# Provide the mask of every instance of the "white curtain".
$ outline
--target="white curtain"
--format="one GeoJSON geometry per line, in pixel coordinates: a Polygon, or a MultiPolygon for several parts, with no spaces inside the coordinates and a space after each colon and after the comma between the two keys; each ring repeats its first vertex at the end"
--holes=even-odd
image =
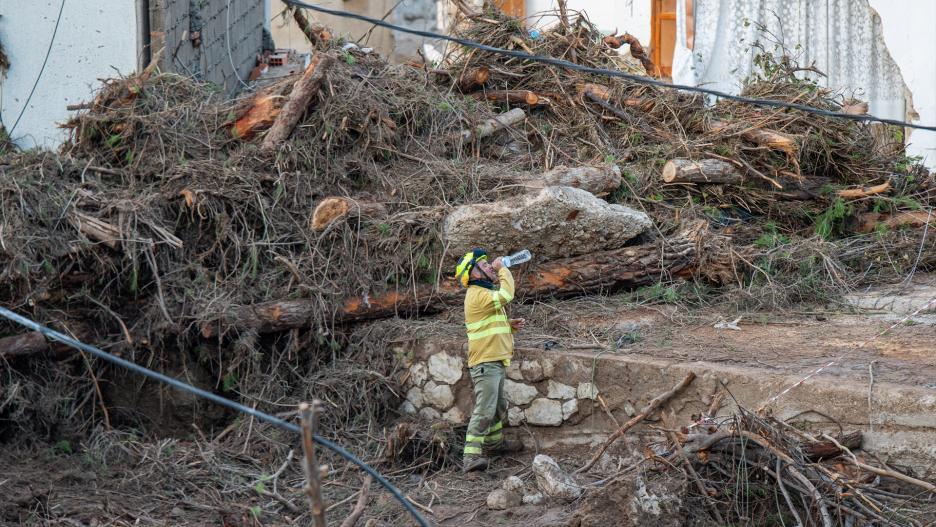
{"type": "MultiPolygon", "coordinates": [[[[695,0],[694,9],[695,28],[694,49],[680,49],[678,38],[672,79],[679,84],[701,85],[731,93],[738,93],[741,83],[753,71],[754,43],[759,42],[769,51],[779,52],[773,41],[778,39],[797,59],[801,66],[815,65],[826,77],[804,72],[822,84],[868,102],[871,114],[881,117],[905,119],[905,85],[898,67],[886,49],[879,16],[869,7],[868,0],[695,0]],[[675,61],[681,52],[692,57],[680,68],[675,61]],[[763,25],[769,34],[759,31],[758,25],[763,25]]],[[[677,30],[681,29],[685,43],[685,0],[677,0],[677,30]]]]}

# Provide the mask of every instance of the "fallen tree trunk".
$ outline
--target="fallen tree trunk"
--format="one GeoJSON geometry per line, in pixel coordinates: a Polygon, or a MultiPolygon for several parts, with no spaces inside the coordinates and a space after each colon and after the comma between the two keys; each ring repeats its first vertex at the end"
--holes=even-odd
{"type": "Polygon", "coordinates": [[[886,214],[871,212],[860,214],[854,222],[853,232],[867,234],[875,231],[880,225],[889,230],[905,226],[917,228],[922,227],[928,223],[932,227],[936,227],[936,216],[927,211],[902,211],[892,214],[886,214]]]}
{"type": "Polygon", "coordinates": [[[472,96],[478,99],[499,103],[516,105],[521,104],[530,107],[540,107],[548,105],[548,100],[529,90],[501,90],[497,91],[486,91],[482,93],[477,93],[472,96]]]}
{"type": "Polygon", "coordinates": [[[483,67],[473,68],[466,71],[460,76],[456,82],[456,86],[460,92],[465,93],[473,92],[483,86],[490,76],[489,68],[482,66],[483,67]]]}
{"type": "Polygon", "coordinates": [[[73,211],[70,217],[70,222],[84,235],[90,240],[101,243],[115,250],[119,249],[120,245],[120,232],[118,228],[108,223],[83,213],[77,211],[73,211]]]}
{"type": "Polygon", "coordinates": [[[772,130],[759,128],[749,123],[740,122],[732,123],[716,119],[712,119],[707,126],[708,131],[716,133],[736,134],[748,141],[772,149],[782,151],[791,156],[798,156],[798,145],[792,137],[772,130]]]}
{"type": "Polygon", "coordinates": [[[578,188],[596,195],[613,191],[620,187],[622,180],[620,170],[616,167],[594,167],[590,166],[572,167],[559,166],[545,173],[538,175],[516,177],[511,180],[512,183],[534,189],[540,189],[552,186],[564,186],[578,188]]]}
{"type": "Polygon", "coordinates": [[[49,345],[44,336],[39,332],[30,332],[23,334],[0,338],[0,357],[9,358],[19,356],[28,355],[45,351],[49,349],[49,345]]]}
{"type": "MultiPolygon", "coordinates": [[[[515,275],[518,301],[555,297],[557,298],[635,288],[655,283],[665,277],[690,275],[697,269],[704,225],[700,223],[676,237],[663,241],[546,262],[529,271],[515,275]]],[[[462,302],[464,291],[455,281],[445,281],[437,289],[430,285],[346,299],[342,305],[336,307],[331,318],[335,323],[347,323],[403,315],[431,313],[462,302]]],[[[232,328],[268,333],[310,326],[322,312],[322,304],[310,298],[269,302],[236,307],[223,319],[201,324],[201,333],[208,338],[232,328]]],[[[718,270],[708,269],[707,274],[716,275],[718,270]]]]}
{"type": "Polygon", "coordinates": [[[514,108],[509,111],[487,120],[480,124],[475,126],[473,130],[463,130],[461,133],[461,140],[465,142],[475,139],[479,139],[487,137],[498,131],[521,122],[526,119],[526,114],[524,110],[520,108],[514,108]]]}
{"type": "Polygon", "coordinates": [[[270,128],[261,146],[261,150],[265,152],[271,152],[282,142],[287,139],[309,106],[319,87],[325,78],[326,72],[333,60],[329,55],[318,53],[314,57],[302,76],[295,84],[289,98],[270,128]]]}
{"type": "Polygon", "coordinates": [[[696,161],[685,159],[673,159],[666,162],[662,172],[662,178],[665,183],[698,183],[729,184],[740,185],[745,178],[736,166],[728,162],[717,159],[704,159],[696,161]]]}
{"type": "Polygon", "coordinates": [[[383,204],[370,201],[361,201],[343,197],[327,197],[316,206],[311,217],[309,226],[313,231],[320,232],[336,221],[345,220],[380,217],[386,216],[387,210],[383,204]]]}

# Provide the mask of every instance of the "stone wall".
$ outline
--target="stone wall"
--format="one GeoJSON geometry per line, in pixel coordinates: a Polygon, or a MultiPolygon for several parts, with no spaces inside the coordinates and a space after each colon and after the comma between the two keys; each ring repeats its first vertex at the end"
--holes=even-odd
{"type": "MultiPolygon", "coordinates": [[[[716,390],[725,385],[733,394],[719,415],[733,414],[733,399],[752,410],[799,378],[762,369],[705,362],[678,362],[603,350],[580,350],[519,348],[507,373],[508,427],[526,426],[531,433],[516,436],[525,441],[534,440],[541,450],[564,445],[594,445],[641,410],[652,398],[673,388],[690,370],[698,376],[691,385],[669,401],[665,410],[682,423],[691,422],[707,409],[716,390]]],[[[931,389],[877,382],[876,387],[873,430],[868,426],[867,383],[826,376],[813,378],[772,406],[774,415],[782,419],[795,418],[798,425],[824,430],[837,426],[864,431],[864,448],[888,456],[888,461],[916,468],[923,477],[936,474],[936,396],[931,389]]],[[[407,372],[402,379],[406,395],[400,411],[430,421],[442,420],[457,426],[466,424],[473,407],[472,385],[466,363],[466,345],[464,339],[433,337],[392,350],[406,362],[407,372]]],[[[642,433],[640,427],[631,433],[642,433]]]]}

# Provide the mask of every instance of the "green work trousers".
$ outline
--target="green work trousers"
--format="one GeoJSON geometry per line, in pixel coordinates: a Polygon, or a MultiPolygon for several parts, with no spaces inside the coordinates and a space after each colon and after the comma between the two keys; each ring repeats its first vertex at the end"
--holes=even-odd
{"type": "Polygon", "coordinates": [[[470,369],[470,373],[474,388],[474,408],[467,429],[464,451],[464,457],[481,455],[485,449],[498,446],[503,440],[502,428],[507,412],[507,404],[505,392],[506,369],[502,361],[479,363],[470,369]]]}

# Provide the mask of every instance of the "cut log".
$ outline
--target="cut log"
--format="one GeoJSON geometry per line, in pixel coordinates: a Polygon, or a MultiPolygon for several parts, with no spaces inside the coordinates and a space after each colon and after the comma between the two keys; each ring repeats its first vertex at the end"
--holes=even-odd
{"type": "Polygon", "coordinates": [[[772,149],[782,151],[791,156],[798,156],[798,145],[792,137],[782,133],[767,129],[759,128],[749,123],[740,122],[732,123],[725,121],[714,119],[708,123],[708,131],[721,134],[726,134],[739,135],[744,139],[750,142],[772,149]]]}
{"type": "Polygon", "coordinates": [[[851,450],[861,448],[863,437],[861,431],[855,431],[837,438],[837,442],[827,440],[823,441],[810,442],[803,445],[803,450],[812,460],[827,459],[837,457],[845,452],[839,447],[842,446],[851,450]]]}
{"type": "Polygon", "coordinates": [[[44,336],[39,332],[30,332],[23,334],[0,338],[0,357],[8,358],[33,354],[49,350],[49,346],[44,336]]]}
{"type": "MultiPolygon", "coordinates": [[[[700,248],[704,248],[702,237],[704,224],[700,223],[669,240],[545,262],[528,272],[515,275],[518,301],[557,297],[565,297],[635,288],[655,283],[664,277],[690,276],[698,267],[700,248]]],[[[416,288],[351,298],[335,308],[332,320],[339,324],[402,315],[431,313],[463,302],[464,289],[453,281],[445,281],[437,289],[428,284],[416,288]]],[[[200,328],[206,339],[230,328],[269,333],[310,326],[322,312],[322,304],[313,299],[296,299],[262,303],[234,308],[223,320],[205,323],[200,328]]]]}
{"type": "Polygon", "coordinates": [[[850,230],[857,233],[870,233],[875,231],[880,224],[889,230],[905,226],[916,228],[922,227],[929,222],[931,228],[936,227],[936,214],[932,214],[927,211],[901,211],[893,214],[886,214],[870,212],[858,215],[850,230]]]}
{"type": "Polygon", "coordinates": [[[884,183],[869,187],[863,187],[848,189],[844,189],[837,192],[838,196],[844,199],[858,199],[870,196],[887,192],[890,188],[890,181],[885,181],[884,183]]]}
{"type": "Polygon", "coordinates": [[[477,246],[482,239],[486,249],[493,254],[504,254],[521,249],[528,249],[539,258],[547,260],[618,248],[652,227],[652,222],[646,214],[618,204],[610,204],[581,189],[554,186],[544,188],[537,193],[511,197],[497,202],[458,206],[443,220],[441,237],[450,255],[460,255],[477,246]]]}
{"type": "Polygon", "coordinates": [[[90,240],[101,243],[115,250],[119,249],[121,236],[118,228],[97,218],[91,216],[74,210],[70,216],[70,222],[84,235],[90,240]]]}
{"type": "Polygon", "coordinates": [[[690,183],[731,184],[738,185],[744,181],[744,176],[734,164],[717,159],[704,159],[695,161],[687,159],[673,159],[666,162],[662,172],[662,178],[665,183],[690,183]]]}
{"type": "Polygon", "coordinates": [[[513,178],[512,183],[532,189],[540,189],[552,186],[564,186],[578,188],[596,195],[611,192],[620,187],[622,180],[619,167],[600,167],[584,166],[571,168],[563,166],[559,166],[549,171],[539,175],[524,176],[513,178]]]}
{"type": "Polygon", "coordinates": [[[479,139],[487,137],[502,129],[515,125],[525,120],[526,114],[524,110],[520,108],[514,108],[509,111],[487,120],[477,126],[472,130],[463,130],[461,133],[461,140],[466,142],[475,139],[479,139]]]}
{"type": "Polygon", "coordinates": [[[548,99],[542,97],[531,91],[525,90],[501,90],[499,91],[486,91],[482,93],[476,93],[472,96],[481,100],[485,100],[493,102],[516,105],[521,104],[530,107],[541,107],[549,105],[548,99]]]}
{"type": "Polygon", "coordinates": [[[282,98],[278,95],[258,94],[251,103],[248,110],[239,118],[235,122],[231,129],[231,133],[234,138],[243,139],[248,139],[255,135],[258,131],[264,130],[274,123],[281,110],[276,106],[282,98]]]}
{"type": "Polygon", "coordinates": [[[262,143],[261,150],[268,153],[273,151],[279,144],[287,139],[306,111],[324,79],[327,71],[333,61],[332,57],[322,53],[317,53],[300,79],[296,82],[288,100],[273,123],[262,143]]]}
{"type": "Polygon", "coordinates": [[[320,232],[336,221],[366,218],[376,218],[386,216],[387,210],[383,204],[370,201],[362,201],[341,197],[328,197],[321,201],[316,207],[311,217],[309,226],[313,231],[320,232]]]}
{"type": "Polygon", "coordinates": [[[300,29],[312,45],[326,44],[332,40],[332,36],[330,32],[325,26],[316,23],[310,22],[301,9],[294,6],[288,6],[287,8],[292,10],[293,17],[300,29]]]}
{"type": "Polygon", "coordinates": [[[469,93],[475,91],[483,86],[490,76],[490,70],[486,67],[482,66],[482,67],[473,68],[466,71],[460,76],[456,82],[456,85],[459,91],[463,93],[469,93]]]}

